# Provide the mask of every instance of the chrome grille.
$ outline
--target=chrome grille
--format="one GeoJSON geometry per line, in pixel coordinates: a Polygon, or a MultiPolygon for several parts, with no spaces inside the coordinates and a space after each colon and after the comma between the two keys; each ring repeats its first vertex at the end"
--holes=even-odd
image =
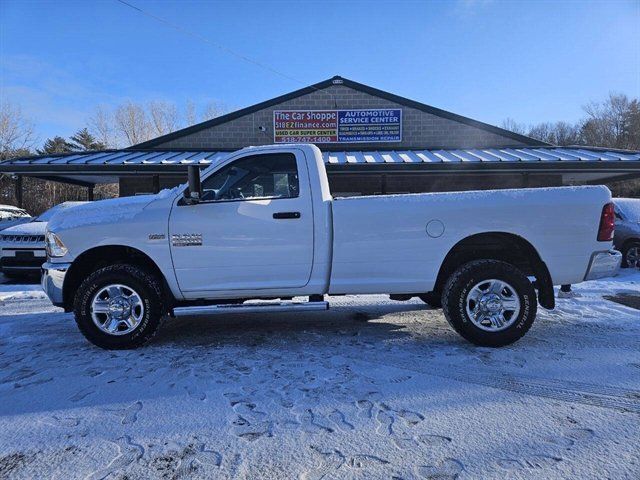
{"type": "Polygon", "coordinates": [[[1,240],[3,241],[15,243],[30,243],[45,242],[45,235],[0,235],[1,240]]]}

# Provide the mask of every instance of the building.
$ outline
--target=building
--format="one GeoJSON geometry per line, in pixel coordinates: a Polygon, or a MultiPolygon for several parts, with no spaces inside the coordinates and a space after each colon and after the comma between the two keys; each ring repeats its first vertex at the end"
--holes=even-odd
{"type": "Polygon", "coordinates": [[[187,165],[197,163],[206,166],[220,160],[229,152],[246,146],[279,143],[316,143],[323,151],[332,190],[335,195],[345,195],[550,186],[578,183],[598,183],[640,176],[640,153],[607,149],[576,147],[555,147],[528,137],[336,76],[322,82],[122,150],[21,158],[0,162],[0,173],[15,174],[17,190],[23,175],[84,185],[91,191],[96,183],[119,182],[121,196],[152,192],[184,182],[187,165]]]}

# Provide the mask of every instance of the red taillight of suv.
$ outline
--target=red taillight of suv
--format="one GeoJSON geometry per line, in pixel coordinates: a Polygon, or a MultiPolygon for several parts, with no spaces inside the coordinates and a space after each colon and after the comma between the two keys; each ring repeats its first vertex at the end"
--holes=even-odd
{"type": "Polygon", "coordinates": [[[614,203],[607,203],[602,210],[598,232],[597,239],[599,241],[609,241],[613,240],[615,226],[614,203]]]}

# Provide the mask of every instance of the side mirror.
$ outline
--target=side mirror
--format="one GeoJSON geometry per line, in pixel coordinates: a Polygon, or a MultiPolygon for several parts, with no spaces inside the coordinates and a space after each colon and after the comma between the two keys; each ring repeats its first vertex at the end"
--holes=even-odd
{"type": "Polygon", "coordinates": [[[189,165],[188,168],[188,190],[185,191],[185,200],[190,204],[194,204],[198,203],[202,197],[202,190],[200,176],[200,170],[199,166],[195,165],[189,165]]]}

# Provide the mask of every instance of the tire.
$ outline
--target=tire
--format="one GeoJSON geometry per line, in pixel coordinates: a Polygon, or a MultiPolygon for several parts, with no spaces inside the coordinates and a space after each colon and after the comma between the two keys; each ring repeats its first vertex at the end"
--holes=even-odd
{"type": "Polygon", "coordinates": [[[523,337],[535,320],[537,309],[537,298],[533,285],[521,271],[511,264],[495,260],[478,260],[464,264],[455,271],[446,282],[442,297],[444,315],[454,330],[467,340],[477,345],[487,347],[498,347],[508,345],[523,337]],[[475,323],[469,312],[478,312],[475,323]],[[479,298],[476,302],[473,298],[479,298]]]}
{"type": "Polygon", "coordinates": [[[160,280],[140,267],[122,264],[118,264],[99,269],[87,277],[78,288],[74,300],[74,311],[76,323],[84,336],[93,344],[104,349],[133,349],[141,346],[150,340],[160,327],[165,311],[160,280]],[[115,302],[128,303],[136,306],[115,307],[122,309],[117,312],[121,316],[112,316],[110,305],[115,302]],[[107,332],[108,327],[117,324],[111,333],[107,332]],[[116,294],[111,295],[111,287],[116,294]],[[103,327],[97,326],[104,321],[103,327]],[[105,309],[99,313],[98,308],[105,309]],[[126,315],[127,310],[132,315],[126,315]],[[126,320],[119,319],[126,316],[126,320]],[[94,307],[98,313],[93,312],[94,307]]]}
{"type": "Polygon", "coordinates": [[[418,296],[424,303],[434,308],[441,308],[442,304],[441,295],[436,292],[431,291],[418,296]]]}
{"type": "Polygon", "coordinates": [[[640,267],[640,259],[636,256],[640,254],[640,241],[633,240],[624,245],[622,249],[622,261],[621,266],[624,268],[636,267],[640,267]],[[634,261],[628,258],[628,256],[636,255],[635,261],[635,265],[633,265],[634,261]]]}

